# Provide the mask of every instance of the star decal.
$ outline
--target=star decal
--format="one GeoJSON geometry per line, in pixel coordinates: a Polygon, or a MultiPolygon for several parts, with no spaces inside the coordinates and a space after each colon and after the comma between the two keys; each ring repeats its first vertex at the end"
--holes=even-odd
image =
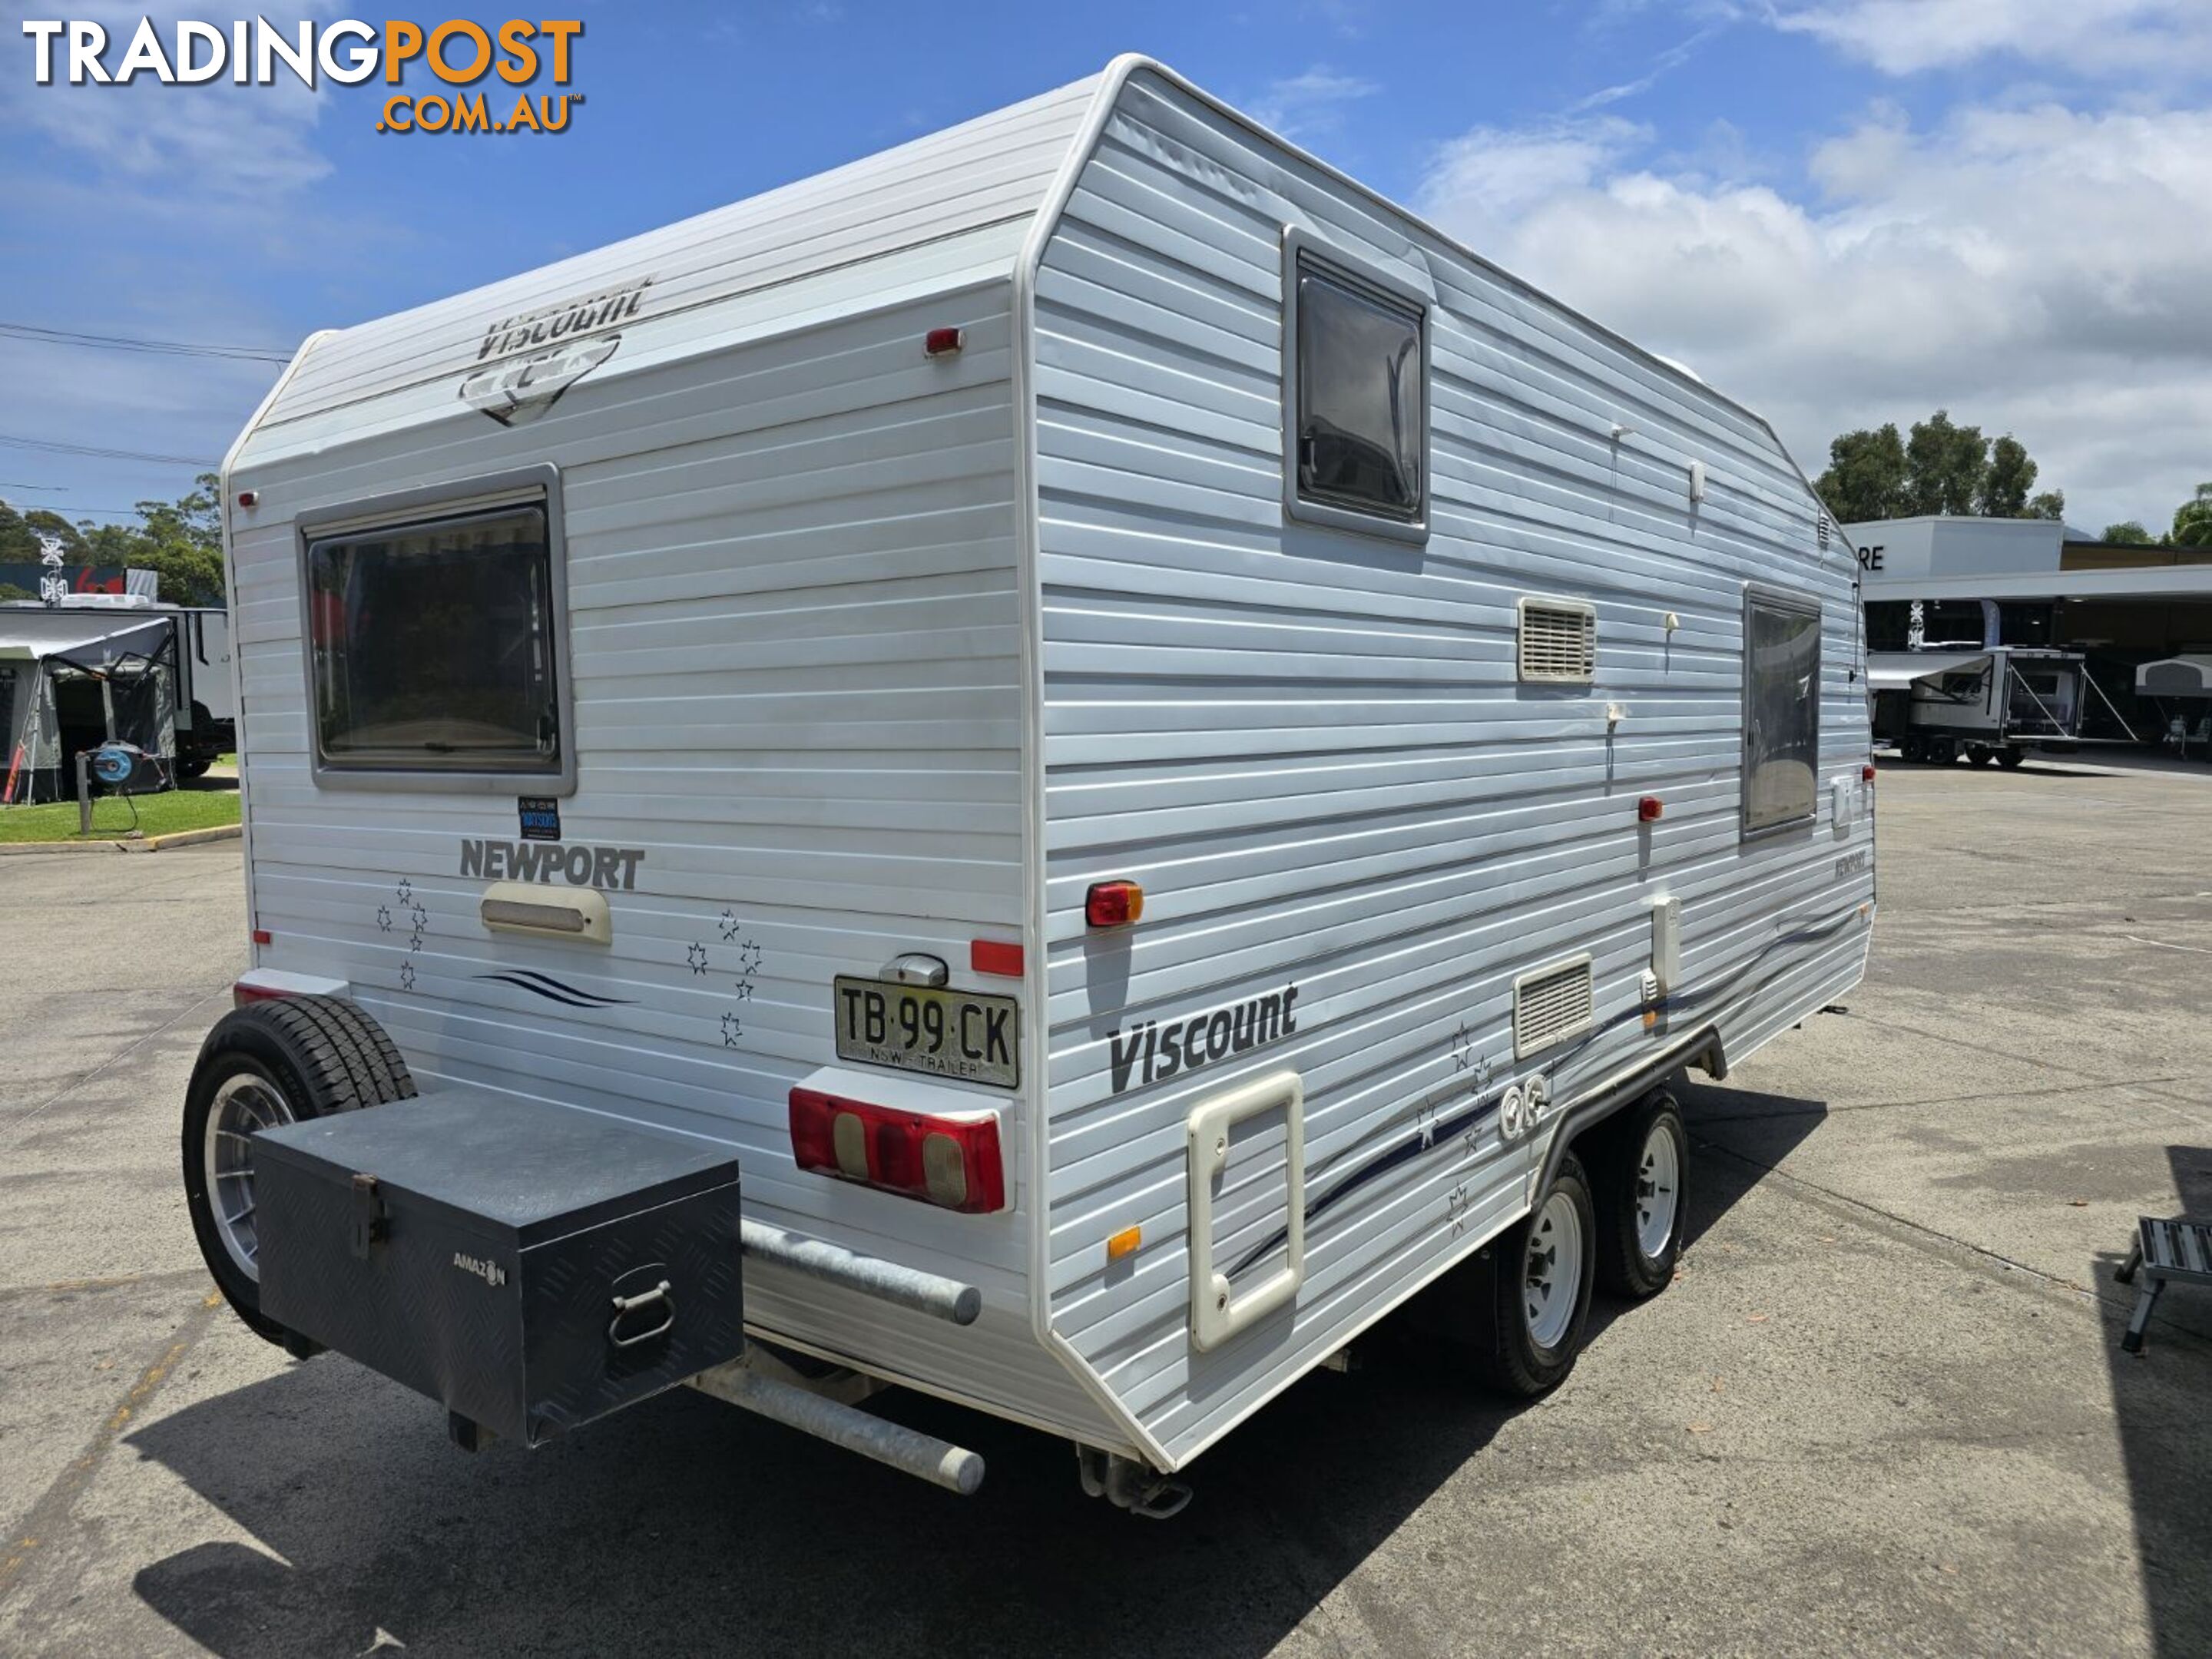
{"type": "Polygon", "coordinates": [[[1451,1221],[1453,1232],[1456,1235],[1463,1231],[1468,1221],[1471,1205],[1466,1184],[1462,1182],[1447,1194],[1447,1212],[1451,1221]]]}
{"type": "Polygon", "coordinates": [[[703,975],[708,970],[708,960],[706,949],[702,944],[694,942],[687,947],[687,962],[694,975],[703,975]]]}
{"type": "Polygon", "coordinates": [[[412,897],[411,878],[403,877],[395,889],[396,896],[403,906],[408,904],[412,897]]]}
{"type": "Polygon", "coordinates": [[[752,1000],[755,988],[753,981],[749,976],[734,981],[734,995],[741,1001],[752,1000]]]}
{"type": "Polygon", "coordinates": [[[720,1024],[722,1043],[726,1048],[738,1047],[738,1041],[743,1035],[742,1021],[735,1012],[726,1012],[721,1016],[720,1024]]]}
{"type": "Polygon", "coordinates": [[[380,931],[390,933],[392,926],[392,915],[388,906],[379,905],[376,915],[377,923],[380,931]]]}
{"type": "Polygon", "coordinates": [[[402,991],[413,992],[416,980],[416,971],[411,961],[403,962],[399,977],[402,991]]]}
{"type": "Polygon", "coordinates": [[[742,928],[742,925],[731,908],[726,908],[721,912],[718,925],[722,939],[726,943],[734,939],[742,928]]]}
{"type": "Polygon", "coordinates": [[[764,949],[757,940],[748,938],[740,944],[740,972],[749,977],[759,970],[764,961],[764,949]]]}

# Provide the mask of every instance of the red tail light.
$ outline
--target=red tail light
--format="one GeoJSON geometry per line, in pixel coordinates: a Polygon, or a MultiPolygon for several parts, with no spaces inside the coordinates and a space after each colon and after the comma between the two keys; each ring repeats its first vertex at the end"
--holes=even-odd
{"type": "Polygon", "coordinates": [[[1006,1207],[1004,1169],[995,1114],[956,1118],[897,1110],[808,1089],[794,1087],[789,1097],[790,1133],[798,1166],[967,1213],[992,1212],[1006,1207]]]}
{"type": "Polygon", "coordinates": [[[1662,799],[1657,797],[1645,796],[1638,800],[1638,817],[1640,821],[1646,822],[1656,821],[1663,816],[1664,805],[1662,799]]]}
{"type": "Polygon", "coordinates": [[[1877,769],[1875,764],[1869,761],[1863,766],[1862,778],[1863,781],[1874,781],[1877,775],[1877,769]]]}
{"type": "Polygon", "coordinates": [[[929,330],[925,336],[925,352],[927,356],[934,357],[960,352],[964,345],[963,331],[957,327],[939,327],[929,330]]]}

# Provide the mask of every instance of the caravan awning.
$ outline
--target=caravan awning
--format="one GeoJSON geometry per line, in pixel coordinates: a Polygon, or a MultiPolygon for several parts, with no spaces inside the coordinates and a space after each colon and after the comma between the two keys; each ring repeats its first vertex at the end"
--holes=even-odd
{"type": "Polygon", "coordinates": [[[1931,651],[1870,653],[1868,659],[1867,684],[1875,691],[1906,690],[1917,679],[1936,674],[1982,666],[1990,661],[1990,653],[1985,651],[1931,651]]]}
{"type": "Polygon", "coordinates": [[[102,667],[129,656],[152,657],[169,641],[172,623],[167,616],[149,618],[110,610],[0,606],[0,660],[35,661],[58,655],[88,666],[102,667]]]}
{"type": "Polygon", "coordinates": [[[2187,654],[2141,664],[2136,671],[2136,689],[2139,695],[2191,698],[2212,697],[2212,655],[2187,654]]]}

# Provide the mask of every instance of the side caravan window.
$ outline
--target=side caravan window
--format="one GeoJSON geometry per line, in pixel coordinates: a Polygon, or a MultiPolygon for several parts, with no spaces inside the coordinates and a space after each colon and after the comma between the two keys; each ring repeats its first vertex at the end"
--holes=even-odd
{"type": "Polygon", "coordinates": [[[1295,231],[1285,234],[1284,331],[1285,503],[1291,517],[1401,539],[1425,538],[1429,512],[1429,305],[1382,276],[1318,246],[1295,231]]]}
{"type": "Polygon", "coordinates": [[[493,495],[480,483],[453,487],[431,501],[415,494],[321,515],[301,526],[304,625],[314,775],[322,786],[390,784],[437,789],[563,791],[573,787],[575,763],[569,701],[567,593],[557,481],[532,490],[493,495]]]}
{"type": "Polygon", "coordinates": [[[1822,635],[1820,603],[1810,597],[1749,586],[1745,592],[1742,785],[1742,829],[1747,835],[1811,821],[1816,811],[1822,635]]]}

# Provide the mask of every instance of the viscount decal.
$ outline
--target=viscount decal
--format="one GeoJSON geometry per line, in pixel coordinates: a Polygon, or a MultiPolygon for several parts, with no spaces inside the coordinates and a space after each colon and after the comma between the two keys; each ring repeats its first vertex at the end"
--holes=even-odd
{"type": "Polygon", "coordinates": [[[1147,1085],[1204,1066],[1295,1034],[1297,988],[1294,984],[1230,1007],[1164,1023],[1150,1021],[1125,1031],[1110,1032],[1111,1092],[1122,1093],[1134,1083],[1147,1085]]]}

